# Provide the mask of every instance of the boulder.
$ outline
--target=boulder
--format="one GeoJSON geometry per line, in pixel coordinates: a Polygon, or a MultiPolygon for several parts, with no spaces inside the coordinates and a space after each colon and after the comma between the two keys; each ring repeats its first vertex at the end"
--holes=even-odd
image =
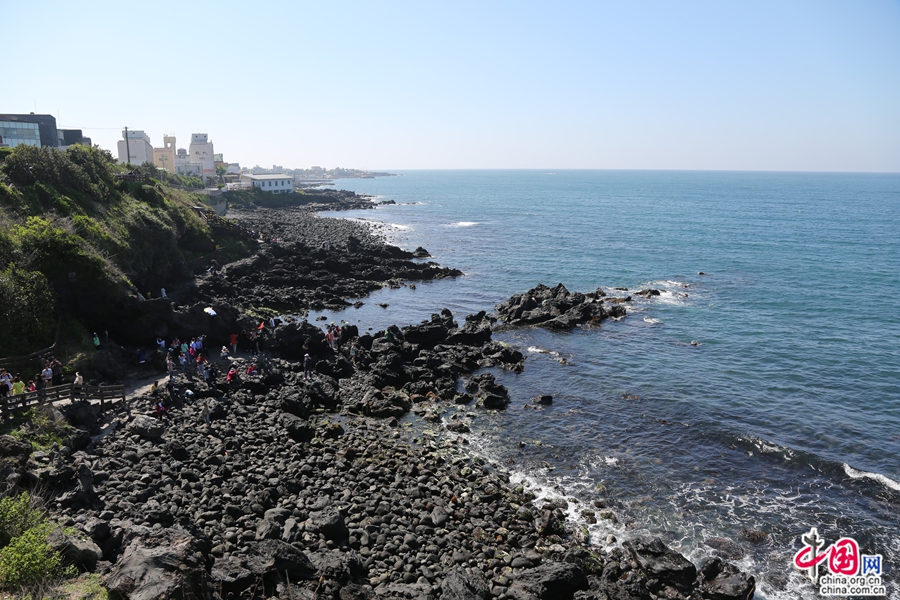
{"type": "Polygon", "coordinates": [[[25,466],[32,452],[31,444],[17,440],[9,435],[2,435],[0,438],[0,468],[10,467],[18,469],[25,466]]]}
{"type": "Polygon", "coordinates": [[[279,420],[282,425],[287,431],[290,438],[297,442],[303,443],[308,442],[314,438],[315,431],[307,422],[307,421],[289,413],[284,413],[280,415],[279,420]]]}
{"type": "Polygon", "coordinates": [[[337,541],[346,537],[348,533],[346,525],[343,517],[337,509],[333,508],[327,508],[323,510],[310,513],[305,525],[306,531],[314,533],[320,533],[328,539],[337,541]]]}
{"type": "Polygon", "coordinates": [[[66,534],[62,529],[57,528],[48,535],[47,540],[49,546],[60,554],[64,564],[73,565],[81,569],[92,571],[96,568],[97,561],[102,557],[102,550],[93,541],[80,539],[75,536],[66,534]]]}
{"type": "Polygon", "coordinates": [[[256,543],[252,550],[252,554],[247,564],[249,569],[254,575],[264,577],[270,580],[278,580],[285,581],[289,578],[291,582],[299,582],[306,579],[313,579],[316,575],[316,571],[307,555],[293,546],[281,540],[267,540],[256,543]]]}
{"type": "Polygon", "coordinates": [[[523,569],[515,578],[507,593],[509,597],[518,600],[571,600],[576,592],[588,589],[588,581],[582,570],[575,564],[555,562],[546,562],[536,567],[523,569]]]}
{"type": "Polygon", "coordinates": [[[136,434],[146,439],[155,439],[161,437],[165,430],[163,423],[157,419],[143,415],[138,415],[131,423],[129,428],[131,432],[136,434]]]}
{"type": "Polygon", "coordinates": [[[639,538],[622,543],[648,580],[648,587],[651,591],[658,590],[667,585],[683,591],[689,590],[697,577],[697,568],[683,556],[667,547],[659,538],[647,539],[639,538]]]}
{"type": "Polygon", "coordinates": [[[733,565],[723,561],[717,557],[705,559],[701,565],[698,576],[699,590],[704,600],[750,600],[755,592],[755,578],[741,571],[733,565]]]}
{"type": "Polygon", "coordinates": [[[441,585],[442,594],[441,595],[442,600],[487,600],[491,597],[489,588],[480,573],[476,572],[471,573],[463,570],[457,567],[447,575],[441,585]]]}
{"type": "Polygon", "coordinates": [[[350,583],[363,583],[367,575],[367,570],[360,556],[354,550],[333,550],[328,552],[314,553],[310,554],[310,560],[317,573],[321,574],[328,579],[334,580],[343,585],[350,583]]]}
{"type": "Polygon", "coordinates": [[[156,600],[160,598],[186,596],[204,597],[202,585],[205,575],[205,544],[179,526],[155,531],[132,539],[113,568],[103,579],[103,585],[114,595],[132,600],[156,600]]]}
{"type": "Polygon", "coordinates": [[[256,579],[253,573],[247,568],[246,561],[233,556],[222,558],[217,558],[210,572],[210,579],[213,585],[213,589],[220,590],[224,596],[231,594],[239,595],[243,591],[250,587],[256,579]]]}

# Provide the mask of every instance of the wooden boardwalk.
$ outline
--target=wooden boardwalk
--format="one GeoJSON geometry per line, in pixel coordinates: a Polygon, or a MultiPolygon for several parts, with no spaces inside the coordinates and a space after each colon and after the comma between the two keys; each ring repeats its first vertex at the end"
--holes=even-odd
{"type": "Polygon", "coordinates": [[[0,397],[0,418],[8,420],[15,412],[22,411],[34,406],[49,405],[66,402],[84,401],[99,402],[101,410],[105,410],[107,404],[126,401],[125,386],[120,384],[114,385],[91,386],[85,385],[65,384],[48,388],[39,392],[27,392],[15,395],[11,394],[5,397],[0,397]]]}

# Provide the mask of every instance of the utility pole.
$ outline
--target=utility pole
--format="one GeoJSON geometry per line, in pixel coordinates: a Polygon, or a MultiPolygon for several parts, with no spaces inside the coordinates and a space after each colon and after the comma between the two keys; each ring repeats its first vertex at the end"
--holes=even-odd
{"type": "Polygon", "coordinates": [[[126,152],[126,163],[130,165],[130,146],[128,136],[128,129],[126,125],[125,130],[126,152]]]}

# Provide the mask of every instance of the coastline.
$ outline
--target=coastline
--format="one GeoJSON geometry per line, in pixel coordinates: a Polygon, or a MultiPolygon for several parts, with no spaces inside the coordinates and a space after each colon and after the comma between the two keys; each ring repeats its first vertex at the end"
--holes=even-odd
{"type": "MultiPolygon", "coordinates": [[[[361,345],[373,360],[362,369],[350,364],[347,350],[317,364],[316,384],[307,384],[298,363],[270,357],[261,365],[263,374],[231,389],[180,380],[196,389],[194,404],[183,407],[161,433],[139,415],[115,414],[119,432],[70,456],[77,472],[92,471],[57,499],[56,513],[90,536],[102,551],[107,582],[117,586],[123,572],[160,543],[185,551],[178,561],[197,565],[194,575],[207,578],[206,589],[247,590],[253,583],[283,587],[290,572],[293,589],[314,589],[302,579],[321,577],[314,591],[363,597],[544,597],[547,589],[565,590],[558,597],[601,598],[606,589],[627,597],[644,597],[649,590],[675,598],[708,591],[730,579],[744,581],[743,598],[752,590],[752,579],[718,563],[700,571],[656,542],[633,542],[627,551],[619,545],[600,555],[584,547],[583,534],[565,529],[565,507],[555,500],[538,507],[502,473],[495,473],[463,450],[465,423],[458,413],[442,418],[458,402],[455,378],[490,364],[521,365],[521,356],[490,342],[490,324],[483,313],[458,326],[449,312],[420,325],[391,329],[400,346],[385,342],[385,331],[377,332],[361,345]],[[428,422],[461,432],[414,447],[404,443],[395,419],[411,410],[428,422]],[[199,435],[199,400],[214,401],[212,437],[199,435]],[[681,567],[656,573],[653,556],[681,567]],[[423,471],[395,458],[403,454],[429,466],[423,471]],[[136,488],[133,499],[112,503],[110,496],[136,488]],[[380,487],[406,490],[381,501],[377,492],[380,487]],[[128,461],[143,469],[136,485],[128,461]],[[398,389],[391,384],[425,382],[429,385],[398,389]],[[227,497],[253,500],[258,501],[227,505],[227,497]],[[245,487],[223,491],[234,480],[245,487]],[[303,566],[283,570],[285,560],[303,566]],[[181,504],[162,500],[183,497],[181,504]],[[295,490],[291,481],[307,483],[295,490]]],[[[280,210],[247,216],[270,239],[255,257],[224,268],[220,281],[205,275],[197,281],[197,296],[225,316],[229,300],[238,323],[242,309],[286,293],[290,303],[311,297],[305,292],[326,285],[331,289],[308,304],[346,306],[345,295],[360,292],[357,297],[391,282],[452,276],[453,270],[411,262],[415,255],[365,237],[362,224],[349,228],[302,211],[280,210]],[[305,256],[354,285],[339,287],[334,278],[312,276],[302,291],[266,276],[305,256]],[[363,255],[383,259],[380,281],[370,270],[357,268],[363,255]],[[342,264],[335,254],[354,255],[354,238],[364,249],[342,264]],[[316,248],[328,241],[338,249],[316,248]]],[[[306,339],[325,356],[319,328],[308,324],[289,323],[278,326],[268,342],[286,359],[296,358],[306,339]]],[[[466,391],[489,402],[502,402],[503,388],[483,377],[466,391]]],[[[154,571],[154,586],[162,580],[184,590],[185,575],[154,571]]],[[[149,406],[149,397],[138,397],[138,406],[149,406]]],[[[68,460],[62,453],[46,462],[68,460]]]]}

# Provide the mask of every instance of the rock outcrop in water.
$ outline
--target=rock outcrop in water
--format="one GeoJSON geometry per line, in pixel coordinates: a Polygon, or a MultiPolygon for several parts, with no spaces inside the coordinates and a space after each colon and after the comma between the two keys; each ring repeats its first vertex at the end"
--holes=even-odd
{"type": "Polygon", "coordinates": [[[541,284],[523,294],[516,294],[504,303],[497,305],[496,311],[500,319],[506,324],[513,327],[530,326],[539,326],[556,331],[568,331],[581,324],[598,324],[606,318],[624,316],[626,311],[620,304],[604,305],[602,298],[605,294],[600,290],[588,294],[570,293],[561,283],[552,288],[541,284]]]}

